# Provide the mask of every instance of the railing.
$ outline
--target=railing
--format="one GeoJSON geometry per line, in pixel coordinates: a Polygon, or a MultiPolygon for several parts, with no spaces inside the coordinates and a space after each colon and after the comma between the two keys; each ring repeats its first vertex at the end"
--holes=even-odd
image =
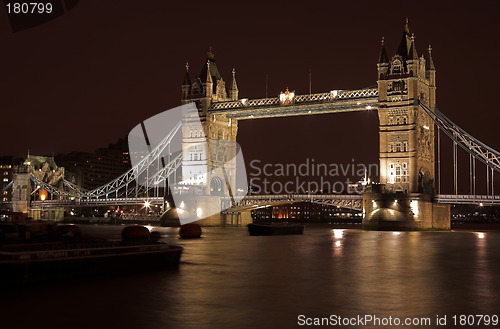
{"type": "MultiPolygon", "coordinates": [[[[297,95],[293,98],[293,104],[299,104],[317,102],[331,102],[339,100],[343,100],[378,97],[378,90],[375,88],[368,88],[370,89],[348,90],[335,90],[330,92],[313,94],[297,95]]],[[[281,105],[278,97],[273,98],[251,99],[252,100],[244,99],[235,101],[217,102],[212,104],[211,110],[222,110],[244,108],[260,107],[281,105]]]]}
{"type": "Polygon", "coordinates": [[[468,204],[499,205],[500,203],[500,196],[490,195],[448,195],[440,194],[435,196],[435,200],[439,203],[453,203],[468,204]]]}
{"type": "MultiPolygon", "coordinates": [[[[324,204],[357,210],[361,210],[362,206],[361,202],[364,197],[360,194],[344,194],[346,195],[338,194],[284,194],[280,195],[255,195],[247,196],[232,208],[241,208],[255,206],[275,205],[278,203],[285,203],[308,202],[324,204]]],[[[231,208],[231,201],[230,197],[222,197],[221,201],[225,208],[231,208]]]]}

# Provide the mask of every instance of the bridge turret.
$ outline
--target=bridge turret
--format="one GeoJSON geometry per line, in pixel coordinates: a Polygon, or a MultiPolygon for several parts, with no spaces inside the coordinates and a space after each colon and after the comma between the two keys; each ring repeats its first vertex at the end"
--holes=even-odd
{"type": "Polygon", "coordinates": [[[428,56],[426,60],[426,76],[429,80],[430,86],[435,87],[436,85],[436,70],[433,61],[431,51],[432,53],[432,49],[431,45],[429,45],[428,50],[428,56]]]}
{"type": "Polygon", "coordinates": [[[382,37],[381,44],[381,50],[377,66],[378,70],[378,79],[381,79],[387,75],[389,66],[389,62],[387,54],[384,43],[384,37],[382,37]]]}
{"type": "Polygon", "coordinates": [[[232,74],[232,81],[231,88],[229,92],[229,96],[232,101],[233,99],[233,101],[238,99],[238,93],[239,93],[236,81],[235,73],[236,73],[235,69],[233,67],[232,74]]]}
{"type": "Polygon", "coordinates": [[[189,96],[191,85],[191,81],[189,73],[189,65],[187,62],[185,66],[186,72],[184,78],[183,83],[181,87],[182,93],[182,99],[184,100],[188,98],[189,96]]]}
{"type": "Polygon", "coordinates": [[[205,97],[209,98],[212,97],[213,93],[213,81],[210,72],[210,60],[208,60],[206,66],[207,64],[207,71],[206,78],[204,86],[205,92],[205,97]]]}
{"type": "Polygon", "coordinates": [[[415,38],[413,33],[410,38],[411,42],[410,49],[409,47],[408,54],[408,58],[406,62],[407,64],[407,71],[410,76],[418,76],[419,64],[419,58],[416,50],[415,39],[415,38]]]}

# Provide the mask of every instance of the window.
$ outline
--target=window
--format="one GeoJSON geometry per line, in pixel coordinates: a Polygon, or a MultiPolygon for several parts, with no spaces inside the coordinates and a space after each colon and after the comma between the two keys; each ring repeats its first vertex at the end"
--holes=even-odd
{"type": "MultiPolygon", "coordinates": [[[[408,143],[407,141],[403,141],[403,151],[406,152],[409,150],[408,147],[408,143]]],[[[403,164],[406,165],[406,163],[403,164]]]]}
{"type": "Polygon", "coordinates": [[[394,184],[395,183],[404,183],[408,182],[408,175],[407,164],[406,162],[400,163],[399,161],[396,163],[390,163],[389,168],[390,168],[388,178],[388,183],[394,184]]]}
{"type": "Polygon", "coordinates": [[[3,181],[4,182],[8,182],[8,178],[4,178],[3,181]]]}

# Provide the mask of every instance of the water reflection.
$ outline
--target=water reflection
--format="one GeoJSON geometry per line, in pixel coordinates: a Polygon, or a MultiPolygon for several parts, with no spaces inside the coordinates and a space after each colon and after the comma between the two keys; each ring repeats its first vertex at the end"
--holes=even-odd
{"type": "Polygon", "coordinates": [[[343,245],[344,233],[345,229],[334,229],[332,230],[333,238],[333,255],[338,256],[342,255],[343,251],[343,245]]]}
{"type": "MultiPolygon", "coordinates": [[[[448,320],[454,314],[497,314],[500,303],[500,232],[494,232],[380,232],[355,229],[335,229],[323,226],[308,226],[304,235],[288,236],[250,237],[245,228],[204,228],[203,240],[179,240],[176,229],[162,229],[163,240],[173,244],[181,244],[185,248],[180,268],[173,272],[145,273],[137,275],[77,282],[63,282],[15,293],[0,295],[1,314],[9,314],[9,318],[16,322],[14,327],[34,327],[52,311],[53,305],[46,302],[49,295],[57,306],[57,323],[53,328],[66,328],[68,323],[72,323],[72,329],[98,327],[145,328],[149,326],[165,328],[297,328],[297,315],[324,316],[335,314],[345,317],[368,313],[374,315],[400,317],[448,315],[448,320]]],[[[95,230],[112,230],[116,228],[96,227],[95,230]]]]}

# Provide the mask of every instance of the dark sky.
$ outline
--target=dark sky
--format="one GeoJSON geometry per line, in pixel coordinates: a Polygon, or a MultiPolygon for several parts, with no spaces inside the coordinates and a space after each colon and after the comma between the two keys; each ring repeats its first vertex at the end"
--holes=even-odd
{"type": "MultiPolygon", "coordinates": [[[[398,2],[384,1],[326,1],[294,3],[290,2],[229,1],[224,3],[211,1],[82,1],[72,10],[58,19],[28,30],[12,34],[4,12],[0,12],[1,155],[41,154],[62,153],[75,150],[92,151],[125,136],[135,125],[151,116],[180,104],[180,90],[185,62],[189,62],[192,73],[198,73],[204,63],[207,49],[212,45],[220,72],[226,81],[230,81],[231,69],[236,68],[240,97],[255,98],[265,97],[265,75],[269,75],[269,96],[275,96],[287,87],[300,94],[309,92],[308,75],[311,68],[313,92],[326,92],[333,89],[354,89],[376,85],[376,69],[381,37],[385,37],[388,53],[392,56],[401,38],[405,17],[409,18],[411,32],[415,33],[419,56],[431,43],[437,72],[438,108],[471,134],[496,149],[500,149],[498,134],[499,113],[498,102],[500,67],[498,63],[500,51],[500,12],[497,1],[454,2],[447,4],[438,1],[398,2]]],[[[240,122],[238,138],[246,158],[270,162],[304,161],[305,157],[315,157],[318,162],[350,162],[352,158],[365,163],[378,163],[378,118],[375,111],[369,112],[240,122]]]]}

